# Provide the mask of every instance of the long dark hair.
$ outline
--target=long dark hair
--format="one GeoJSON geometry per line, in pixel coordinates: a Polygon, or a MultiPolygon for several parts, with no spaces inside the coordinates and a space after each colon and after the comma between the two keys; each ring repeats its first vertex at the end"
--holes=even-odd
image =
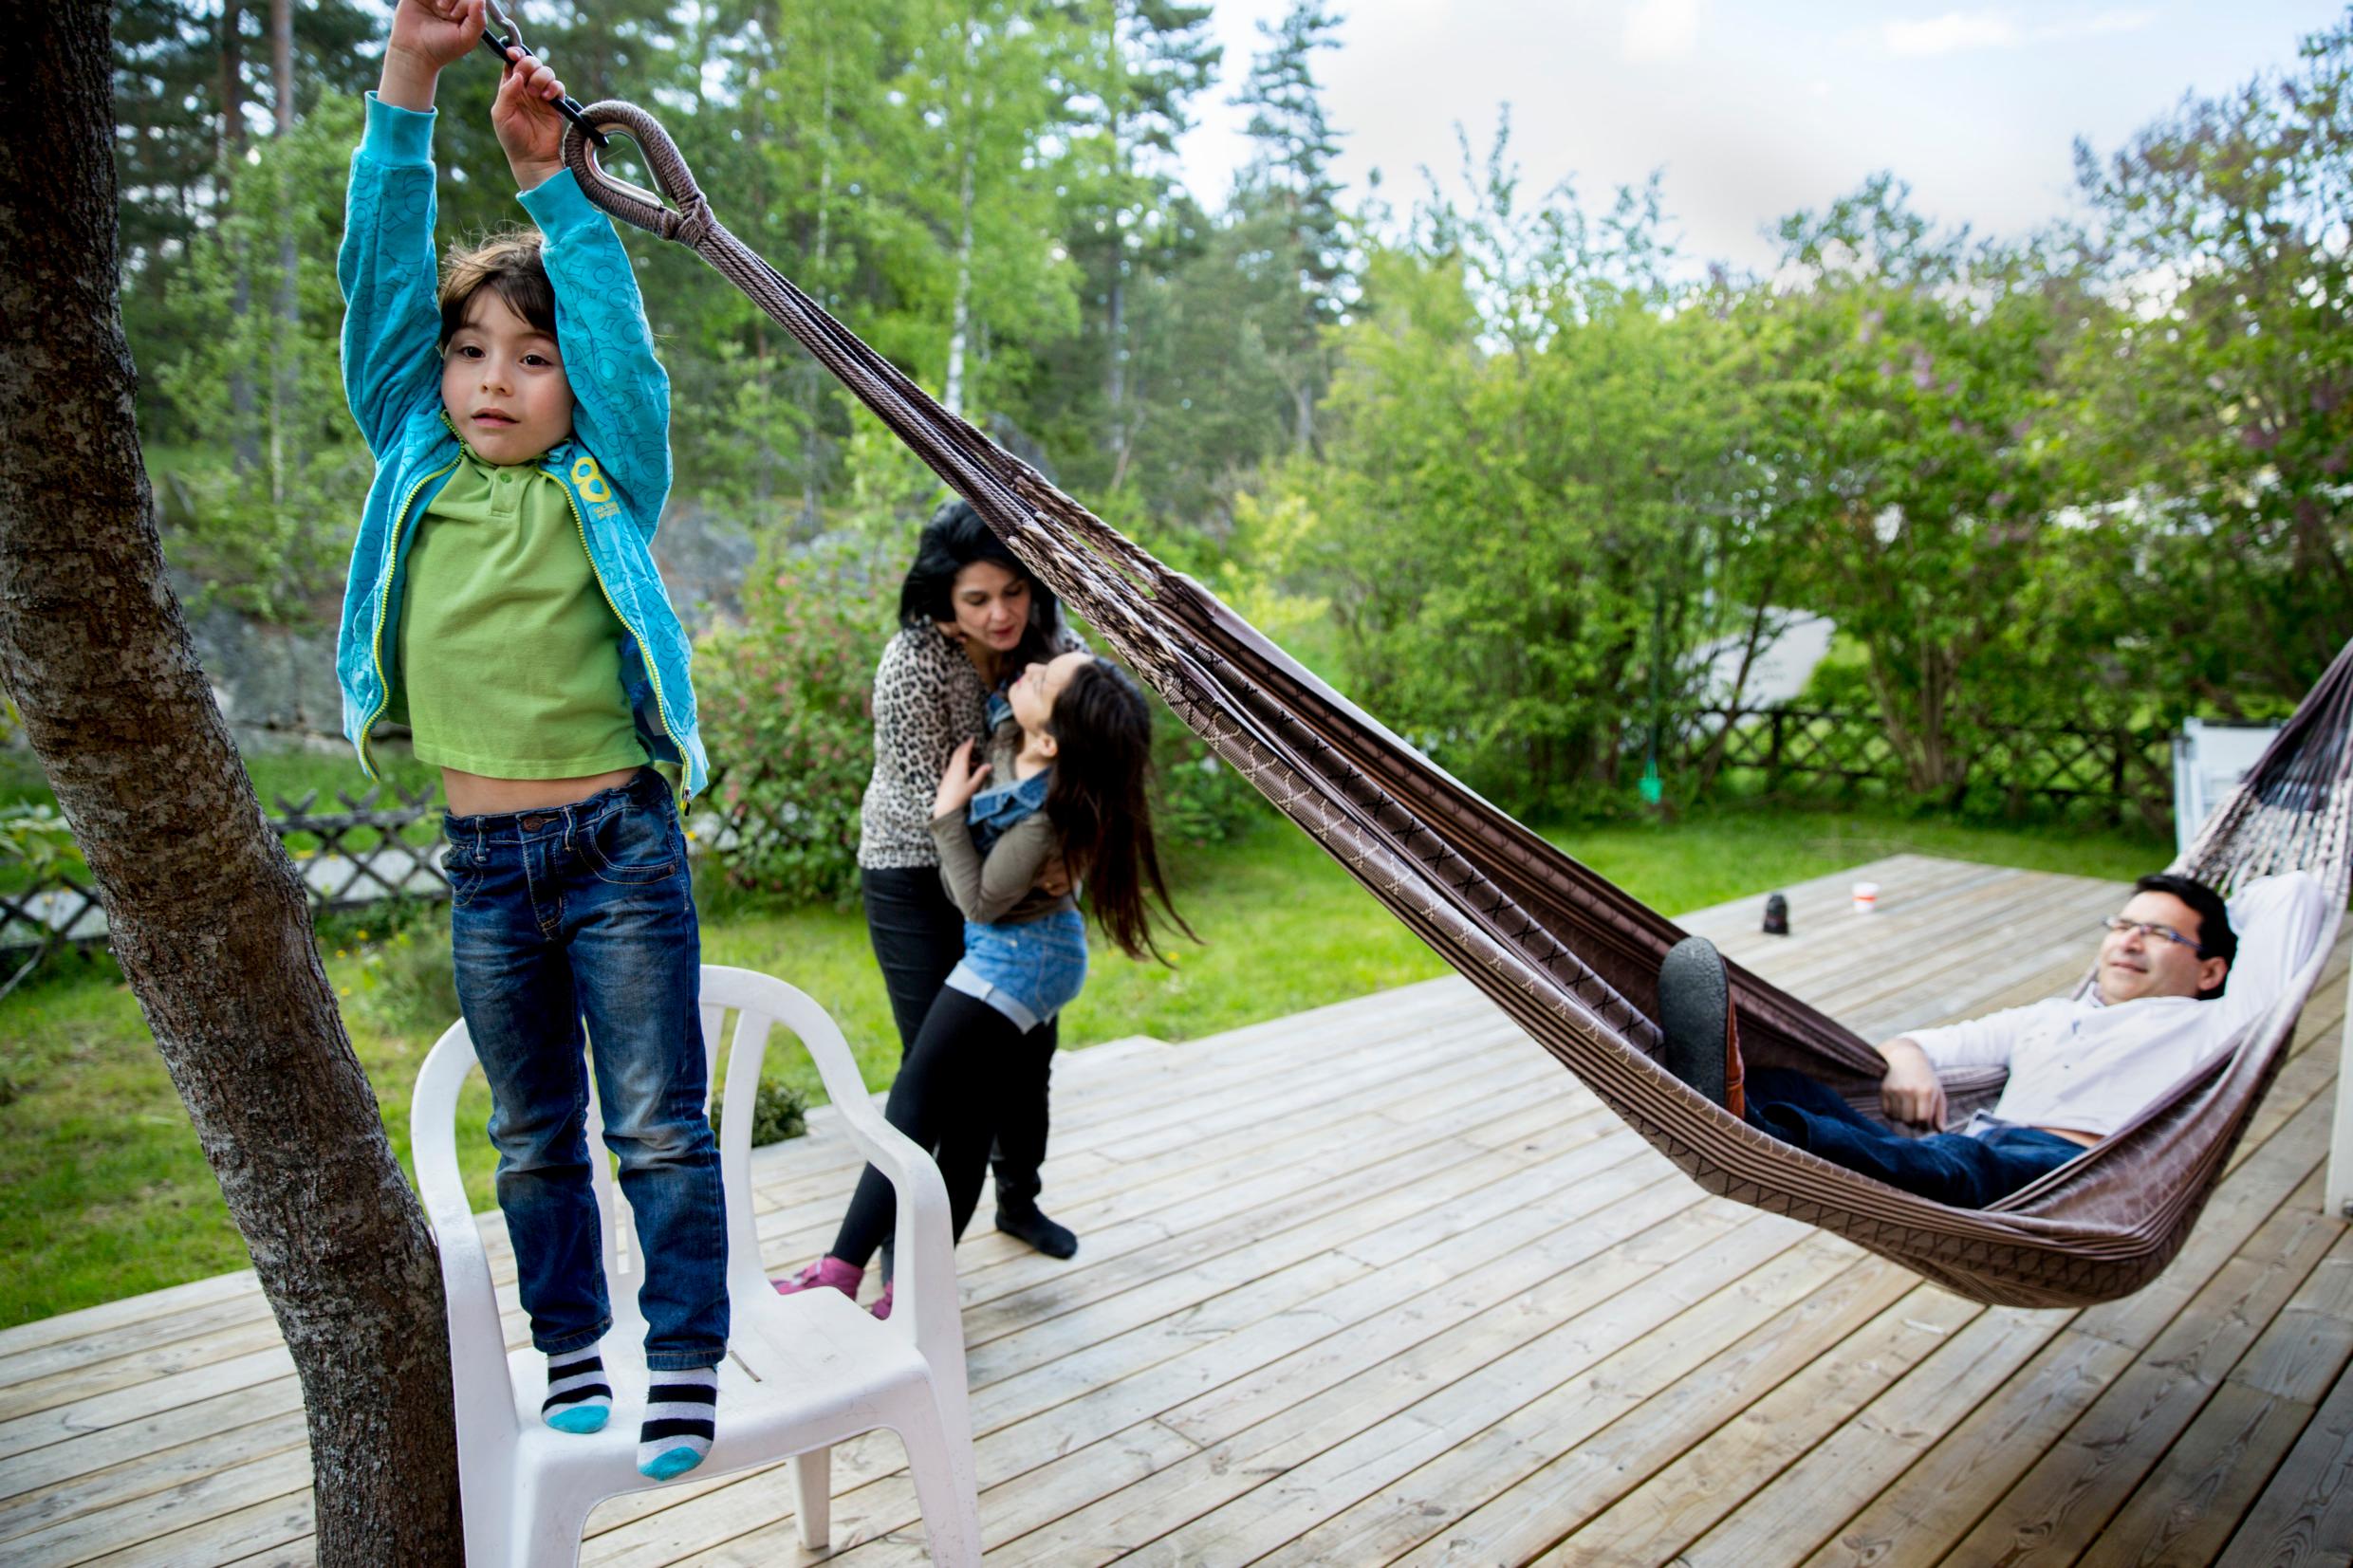
{"type": "Polygon", "coordinates": [[[969,503],[956,497],[937,508],[919,535],[916,558],[902,583],[899,610],[900,625],[911,628],[954,622],[954,596],[956,578],[963,567],[984,561],[998,564],[1024,581],[1029,588],[1029,610],[1021,643],[1004,656],[1003,668],[1016,671],[1054,657],[1061,615],[1057,597],[1001,542],[969,503]]]}
{"type": "Polygon", "coordinates": [[[1074,883],[1084,879],[1097,920],[1108,936],[1131,958],[1167,961],[1155,941],[1145,895],[1155,897],[1168,920],[1192,940],[1200,940],[1173,907],[1157,857],[1146,783],[1150,767],[1151,728],[1147,699],[1130,676],[1107,660],[1096,655],[1075,670],[1055,699],[1048,728],[1058,745],[1045,809],[1060,836],[1065,864],[1074,883]]]}

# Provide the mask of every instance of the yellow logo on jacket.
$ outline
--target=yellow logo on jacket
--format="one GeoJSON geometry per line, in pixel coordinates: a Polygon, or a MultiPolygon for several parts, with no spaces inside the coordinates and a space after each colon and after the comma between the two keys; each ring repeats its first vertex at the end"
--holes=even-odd
{"type": "Polygon", "coordinates": [[[611,500],[612,492],[593,456],[584,454],[575,461],[570,470],[572,478],[583,499],[595,504],[611,500]]]}
{"type": "Polygon", "coordinates": [[[602,522],[617,515],[620,509],[609,485],[592,456],[584,454],[573,463],[570,473],[581,497],[590,505],[592,514],[602,522]]]}

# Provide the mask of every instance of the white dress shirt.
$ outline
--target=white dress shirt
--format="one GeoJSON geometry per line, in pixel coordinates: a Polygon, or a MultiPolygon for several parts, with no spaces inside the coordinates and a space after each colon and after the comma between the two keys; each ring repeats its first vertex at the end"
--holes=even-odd
{"type": "Polygon", "coordinates": [[[2094,987],[2080,999],[2052,999],[1944,1027],[1907,1031],[1936,1069],[2006,1065],[2010,1076],[1992,1115],[2013,1124],[2071,1130],[2104,1138],[2189,1074],[2226,1052],[2239,1028],[2270,1010],[2315,952],[2330,914],[2321,884],[2307,873],[2293,872],[2250,883],[2231,904],[2232,924],[2240,941],[2221,996],[2209,1001],[2161,995],[2103,1005],[2094,987]]]}

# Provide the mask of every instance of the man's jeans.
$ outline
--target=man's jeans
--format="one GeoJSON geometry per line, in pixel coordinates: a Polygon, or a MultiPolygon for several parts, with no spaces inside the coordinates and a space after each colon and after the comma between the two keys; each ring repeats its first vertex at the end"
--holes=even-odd
{"type": "Polygon", "coordinates": [[[682,837],[666,783],[649,767],[628,784],[567,806],[515,814],[446,818],[456,983],[464,1017],[493,1093],[490,1134],[499,1153],[495,1190],[508,1223],[534,1345],[551,1356],[593,1344],[611,1327],[596,1202],[585,1129],[588,1075],[583,1063],[584,1016],[607,1145],[619,1161],[619,1183],[636,1220],[644,1272],[639,1295],[650,1371],[714,1366],[724,1356],[730,1326],[724,1203],[716,1145],[705,1114],[707,1072],[699,1010],[699,937],[682,837]]]}
{"type": "Polygon", "coordinates": [[[1958,1208],[1983,1208],[2086,1152],[2083,1145],[2032,1127],[2004,1126],[1978,1137],[1949,1133],[1910,1139],[1863,1117],[1828,1087],[1788,1069],[1765,1069],[1751,1073],[1746,1083],[1747,1120],[1783,1141],[1905,1190],[1958,1208]]]}

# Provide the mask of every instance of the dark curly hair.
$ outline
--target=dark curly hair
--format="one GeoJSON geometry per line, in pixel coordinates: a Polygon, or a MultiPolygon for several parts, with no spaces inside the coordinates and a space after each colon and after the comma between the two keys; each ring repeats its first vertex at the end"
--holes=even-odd
{"type": "Polygon", "coordinates": [[[1000,565],[1028,584],[1030,604],[1022,640],[1005,658],[1005,667],[1018,671],[1030,663],[1049,661],[1055,655],[1055,635],[1062,621],[1058,598],[1000,541],[968,501],[956,497],[939,507],[920,534],[916,557],[902,583],[899,608],[899,622],[906,628],[954,621],[954,589],[961,569],[982,560],[1000,565]]]}

